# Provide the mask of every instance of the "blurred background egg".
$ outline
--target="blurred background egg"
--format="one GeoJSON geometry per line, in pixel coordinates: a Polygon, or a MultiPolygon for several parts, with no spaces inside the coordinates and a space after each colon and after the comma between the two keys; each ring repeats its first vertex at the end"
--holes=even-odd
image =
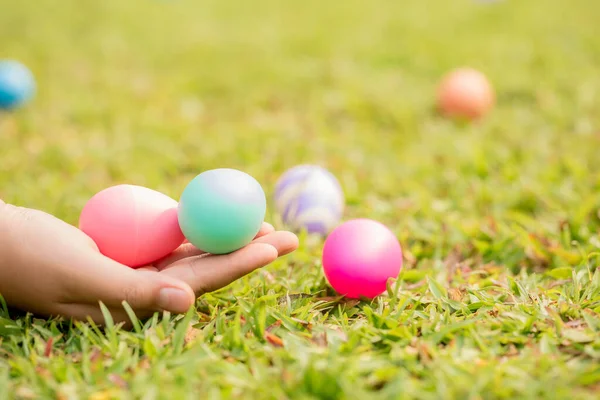
{"type": "Polygon", "coordinates": [[[463,67],[453,70],[444,77],[438,89],[438,107],[443,114],[450,117],[456,117],[471,120],[482,117],[490,111],[495,102],[495,94],[492,86],[484,74],[472,68],[463,67]]]}
{"type": "Polygon", "coordinates": [[[340,184],[336,177],[325,168],[315,165],[300,165],[290,169],[283,174],[276,184],[274,198],[277,211],[286,225],[297,231],[305,230],[309,233],[325,235],[337,225],[342,217],[345,203],[344,193],[340,184]]]}
{"type": "Polygon", "coordinates": [[[10,60],[0,60],[0,109],[10,110],[19,107],[31,99],[35,92],[36,85],[33,75],[27,67],[18,61],[10,60]]]}
{"type": "Polygon", "coordinates": [[[177,218],[177,201],[162,193],[145,187],[124,184],[107,188],[94,195],[85,205],[80,215],[79,226],[82,231],[92,238],[97,245],[101,253],[114,260],[131,267],[138,267],[150,264],[168,255],[183,243],[184,237],[180,229],[177,218]]]}

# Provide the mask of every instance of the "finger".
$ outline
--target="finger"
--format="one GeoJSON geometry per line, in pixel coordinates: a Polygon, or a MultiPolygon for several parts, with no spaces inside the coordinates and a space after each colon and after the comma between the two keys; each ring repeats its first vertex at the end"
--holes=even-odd
{"type": "Polygon", "coordinates": [[[122,302],[126,301],[135,310],[165,310],[175,313],[186,312],[195,300],[194,292],[186,283],[171,277],[144,268],[137,270],[128,267],[114,261],[90,249],[89,252],[77,252],[72,259],[73,264],[82,266],[70,272],[69,282],[66,283],[68,289],[64,303],[78,303],[82,302],[94,305],[101,301],[109,307],[121,307],[122,302]]]}
{"type": "MultiPolygon", "coordinates": [[[[168,266],[182,259],[201,255],[206,253],[188,242],[183,244],[177,249],[169,255],[153,264],[158,270],[162,270],[168,266]]],[[[273,226],[267,222],[263,222],[261,227],[255,238],[259,238],[271,233],[275,230],[273,226]]]]}
{"type": "Polygon", "coordinates": [[[273,245],[277,249],[279,257],[286,255],[294,251],[298,248],[299,244],[298,237],[294,234],[290,232],[286,231],[278,231],[266,235],[256,239],[251,243],[265,243],[273,245]]]}
{"type": "Polygon", "coordinates": [[[273,232],[275,231],[275,228],[270,223],[264,222],[263,223],[259,231],[255,237],[256,238],[260,237],[273,232]]]}
{"type": "Polygon", "coordinates": [[[264,243],[253,243],[234,253],[228,255],[224,255],[203,257],[201,256],[184,259],[177,262],[159,273],[174,277],[187,283],[195,292],[198,295],[216,290],[225,286],[251,272],[274,261],[277,257],[277,250],[271,245],[264,243]]]}
{"type": "Polygon", "coordinates": [[[165,269],[161,273],[186,282],[198,295],[219,289],[244,276],[251,272],[272,262],[281,254],[287,254],[298,246],[298,238],[290,232],[273,232],[258,239],[247,246],[233,253],[225,255],[214,255],[194,257],[180,260],[165,269]]]}
{"type": "Polygon", "coordinates": [[[203,255],[205,252],[199,249],[190,243],[184,243],[169,255],[162,259],[154,263],[153,266],[159,271],[180,260],[186,258],[203,255]]]}

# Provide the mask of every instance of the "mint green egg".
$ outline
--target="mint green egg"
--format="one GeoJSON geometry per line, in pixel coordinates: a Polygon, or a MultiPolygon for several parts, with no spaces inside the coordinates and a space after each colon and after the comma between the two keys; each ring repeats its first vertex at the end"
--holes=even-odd
{"type": "Polygon", "coordinates": [[[180,227],[187,240],[196,247],[211,254],[223,254],[230,253],[243,247],[250,243],[259,231],[264,220],[266,209],[266,196],[259,182],[251,176],[238,170],[224,168],[205,171],[194,178],[185,188],[180,199],[178,209],[178,218],[180,227]]]}

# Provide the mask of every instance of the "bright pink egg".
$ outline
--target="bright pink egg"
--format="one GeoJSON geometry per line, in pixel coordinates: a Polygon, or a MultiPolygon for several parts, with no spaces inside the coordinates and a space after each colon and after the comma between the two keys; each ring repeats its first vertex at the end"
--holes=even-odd
{"type": "Polygon", "coordinates": [[[79,225],[80,229],[94,240],[102,254],[116,261],[134,268],[150,264],[168,255],[183,243],[184,238],[178,223],[177,212],[178,202],[162,193],[144,187],[132,185],[117,185],[103,190],[92,197],[84,207],[80,216],[79,225]]]}
{"type": "Polygon", "coordinates": [[[400,245],[394,234],[384,225],[376,221],[365,219],[356,219],[344,223],[336,228],[328,237],[325,242],[322,259],[323,269],[326,277],[331,286],[340,294],[350,298],[374,298],[385,291],[388,279],[397,277],[402,267],[402,253],[400,245]]]}

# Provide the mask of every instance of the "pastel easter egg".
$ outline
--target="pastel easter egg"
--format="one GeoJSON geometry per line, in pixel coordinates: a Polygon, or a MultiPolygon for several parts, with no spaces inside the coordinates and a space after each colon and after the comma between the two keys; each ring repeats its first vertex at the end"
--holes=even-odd
{"type": "Polygon", "coordinates": [[[107,188],[94,195],[85,205],[80,215],[79,226],[82,231],[92,238],[97,245],[101,253],[118,262],[134,268],[150,264],[168,255],[180,246],[185,240],[178,223],[177,214],[178,202],[163,193],[147,188],[134,185],[123,184],[107,188]]]}
{"type": "Polygon", "coordinates": [[[36,86],[34,78],[29,69],[21,63],[13,60],[2,60],[0,63],[0,109],[13,109],[22,105],[31,99],[34,95],[36,86]]]}
{"type": "Polygon", "coordinates": [[[223,254],[230,253],[243,247],[250,243],[259,231],[264,220],[266,209],[266,199],[264,191],[258,181],[246,173],[234,169],[222,168],[205,171],[198,175],[186,186],[179,201],[178,218],[180,226],[187,240],[196,247],[211,254],[223,254]]]}
{"type": "Polygon", "coordinates": [[[443,79],[438,89],[438,107],[443,114],[450,117],[454,117],[472,120],[480,118],[487,114],[492,108],[495,102],[495,94],[492,86],[484,74],[472,68],[459,68],[447,74],[443,79]]]}
{"type": "Polygon", "coordinates": [[[402,267],[402,252],[401,247],[395,235],[384,225],[377,221],[366,219],[355,219],[344,223],[337,227],[327,238],[324,245],[322,257],[322,264],[325,276],[332,287],[340,294],[350,298],[373,298],[384,292],[389,279],[397,277],[402,267]]]}
{"type": "Polygon", "coordinates": [[[325,168],[315,165],[298,165],[285,172],[277,182],[274,195],[276,208],[284,223],[292,229],[298,231],[305,230],[309,233],[325,235],[338,224],[342,217],[345,204],[344,194],[341,185],[334,175],[325,168]]]}

